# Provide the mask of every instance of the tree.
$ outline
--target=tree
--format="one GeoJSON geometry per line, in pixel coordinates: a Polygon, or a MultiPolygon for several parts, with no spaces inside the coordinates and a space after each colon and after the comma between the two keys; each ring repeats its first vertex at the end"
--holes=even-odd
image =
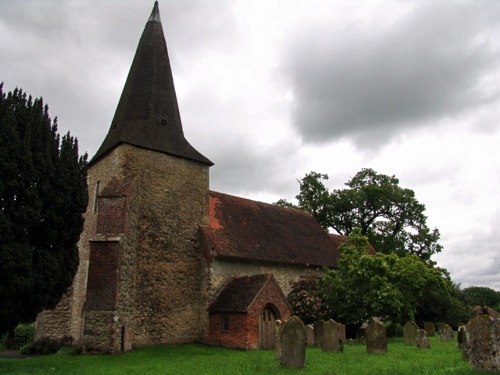
{"type": "Polygon", "coordinates": [[[460,299],[469,306],[475,306],[477,305],[490,307],[496,310],[500,308],[500,292],[498,292],[493,289],[486,287],[471,286],[464,289],[460,292],[460,299]]]}
{"type": "Polygon", "coordinates": [[[410,254],[404,257],[400,257],[395,254],[383,254],[369,255],[367,248],[368,244],[368,238],[362,235],[360,228],[354,228],[347,241],[339,246],[340,257],[336,269],[328,270],[321,283],[322,287],[323,298],[330,316],[345,324],[351,324],[358,325],[375,317],[380,318],[386,322],[403,323],[408,320],[422,317],[424,313],[432,316],[429,320],[434,321],[438,320],[449,321],[448,308],[453,307],[454,314],[460,306],[453,306],[453,303],[460,303],[457,299],[453,299],[443,270],[431,267],[420,260],[416,255],[410,254]],[[439,296],[439,299],[432,299],[432,312],[426,302],[431,300],[429,296],[439,296]]]}
{"type": "Polygon", "coordinates": [[[48,109],[41,98],[33,100],[20,89],[5,94],[0,83],[0,331],[12,330],[20,322],[31,322],[39,311],[55,306],[72,281],[78,266],[78,250],[76,245],[83,227],[83,214],[87,205],[86,168],[88,155],[79,157],[77,140],[68,133],[61,138],[57,132],[57,120],[51,121],[48,109]]]}
{"type": "MultiPolygon", "coordinates": [[[[326,230],[330,228],[343,235],[350,235],[355,227],[361,228],[361,234],[367,236],[370,242],[378,252],[389,254],[394,253],[402,257],[408,253],[417,255],[423,262],[432,263],[430,259],[432,255],[438,253],[442,250],[442,246],[438,243],[440,236],[438,229],[428,229],[426,222],[427,218],[424,214],[425,206],[417,201],[413,191],[399,186],[399,181],[396,177],[379,174],[371,169],[362,169],[351,180],[346,183],[347,188],[329,191],[323,182],[328,180],[328,175],[314,172],[308,173],[300,182],[300,192],[296,197],[298,203],[297,208],[310,212],[326,230]]],[[[294,205],[284,200],[280,200],[276,204],[290,206],[294,205]]]]}

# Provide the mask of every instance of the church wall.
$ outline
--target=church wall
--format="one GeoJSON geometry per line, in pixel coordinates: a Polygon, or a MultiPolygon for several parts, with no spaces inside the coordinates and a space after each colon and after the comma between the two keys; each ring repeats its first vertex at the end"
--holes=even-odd
{"type": "Polygon", "coordinates": [[[130,163],[140,174],[140,211],[137,218],[137,225],[130,226],[129,235],[137,236],[136,251],[136,274],[135,287],[138,292],[135,299],[131,333],[134,346],[138,346],[162,343],[168,344],[199,341],[204,338],[208,328],[208,317],[201,298],[203,265],[198,238],[200,225],[206,225],[208,221],[208,166],[203,164],[147,150],[139,149],[131,157],[130,163]]]}
{"type": "Polygon", "coordinates": [[[210,264],[210,280],[208,284],[208,294],[211,301],[217,296],[220,290],[229,280],[233,276],[249,275],[266,273],[273,274],[277,282],[285,295],[287,297],[291,290],[290,282],[294,281],[298,281],[301,276],[305,275],[306,271],[306,266],[302,265],[270,264],[246,261],[241,261],[233,259],[229,259],[213,258],[210,264]]]}

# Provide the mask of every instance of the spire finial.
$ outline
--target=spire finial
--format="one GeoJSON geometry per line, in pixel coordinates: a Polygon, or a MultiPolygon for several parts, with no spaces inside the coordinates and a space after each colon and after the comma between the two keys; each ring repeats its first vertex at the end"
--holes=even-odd
{"type": "Polygon", "coordinates": [[[161,23],[158,1],[156,0],[151,14],[148,20],[148,22],[153,21],[151,22],[156,22],[161,23]]]}

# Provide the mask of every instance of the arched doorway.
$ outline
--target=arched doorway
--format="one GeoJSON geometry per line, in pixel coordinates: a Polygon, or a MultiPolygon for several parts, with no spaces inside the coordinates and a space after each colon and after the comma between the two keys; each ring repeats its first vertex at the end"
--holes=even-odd
{"type": "Polygon", "coordinates": [[[279,318],[277,310],[274,306],[270,305],[266,305],[261,314],[259,318],[259,349],[266,350],[275,349],[275,321],[279,318]]]}

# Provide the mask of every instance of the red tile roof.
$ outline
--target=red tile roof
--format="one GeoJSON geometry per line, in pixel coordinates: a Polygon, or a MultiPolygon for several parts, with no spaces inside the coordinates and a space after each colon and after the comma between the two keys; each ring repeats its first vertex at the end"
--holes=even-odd
{"type": "Polygon", "coordinates": [[[303,211],[250,200],[216,192],[210,192],[209,201],[210,215],[210,224],[201,228],[204,239],[215,257],[233,258],[245,260],[303,265],[335,267],[338,256],[337,245],[332,239],[322,228],[312,215],[303,211]]]}
{"type": "Polygon", "coordinates": [[[266,285],[269,282],[273,282],[281,294],[289,309],[292,309],[287,300],[273,276],[270,274],[258,274],[254,275],[238,276],[231,279],[224,287],[217,297],[211,304],[208,309],[209,312],[234,313],[243,313],[247,312],[261,291],[266,285]]]}

